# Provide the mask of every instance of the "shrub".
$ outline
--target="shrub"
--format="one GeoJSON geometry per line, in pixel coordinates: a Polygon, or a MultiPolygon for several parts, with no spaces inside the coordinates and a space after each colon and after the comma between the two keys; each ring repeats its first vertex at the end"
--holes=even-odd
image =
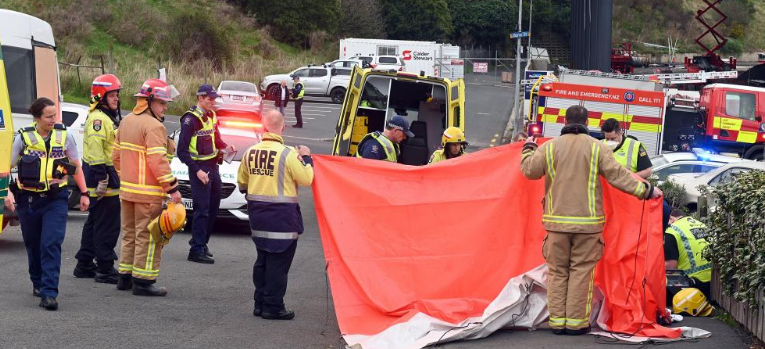
{"type": "Polygon", "coordinates": [[[707,239],[709,246],[703,255],[718,268],[725,294],[733,296],[736,300],[745,302],[752,306],[758,304],[757,291],[765,286],[765,217],[762,213],[762,204],[765,200],[765,172],[757,171],[740,174],[731,184],[704,189],[705,194],[714,198],[716,205],[704,220],[710,230],[707,239]]]}

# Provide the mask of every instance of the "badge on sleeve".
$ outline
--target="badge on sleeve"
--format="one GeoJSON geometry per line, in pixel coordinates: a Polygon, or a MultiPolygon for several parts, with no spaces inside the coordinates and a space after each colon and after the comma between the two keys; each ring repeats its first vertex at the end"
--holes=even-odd
{"type": "Polygon", "coordinates": [[[191,121],[191,118],[189,117],[184,117],[183,119],[183,123],[186,125],[190,125],[191,121]]]}
{"type": "Polygon", "coordinates": [[[102,128],[102,121],[100,120],[94,120],[93,123],[93,129],[96,131],[100,131],[102,128]]]}

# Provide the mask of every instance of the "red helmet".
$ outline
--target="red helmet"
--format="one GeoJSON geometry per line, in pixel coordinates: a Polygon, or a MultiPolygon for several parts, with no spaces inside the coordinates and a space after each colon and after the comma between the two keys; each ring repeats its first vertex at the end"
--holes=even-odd
{"type": "Polygon", "coordinates": [[[172,101],[174,97],[178,95],[178,93],[174,86],[169,84],[164,81],[157,79],[149,79],[142,85],[138,93],[133,96],[138,97],[144,97],[150,99],[154,98],[170,102],[172,101]]]}
{"type": "Polygon", "coordinates": [[[94,80],[91,87],[91,98],[96,97],[100,100],[102,98],[109,92],[114,91],[118,91],[122,89],[122,85],[119,79],[115,75],[111,74],[105,74],[97,77],[94,80]]]}

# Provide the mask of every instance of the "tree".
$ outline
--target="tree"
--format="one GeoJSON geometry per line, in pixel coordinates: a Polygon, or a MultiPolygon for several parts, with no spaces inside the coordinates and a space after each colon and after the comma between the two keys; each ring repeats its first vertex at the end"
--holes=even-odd
{"type": "Polygon", "coordinates": [[[391,39],[412,40],[446,40],[453,31],[452,20],[446,0],[381,0],[382,10],[386,25],[388,35],[391,39]]]}
{"type": "Polygon", "coordinates": [[[385,23],[382,14],[380,2],[377,0],[340,0],[341,14],[341,18],[339,29],[340,34],[345,37],[368,38],[374,39],[379,38],[381,39],[386,38],[387,34],[385,28],[385,23]]]}
{"type": "Polygon", "coordinates": [[[452,17],[454,32],[453,38],[457,43],[462,45],[475,44],[493,46],[501,45],[506,41],[509,34],[517,24],[517,7],[507,0],[481,0],[477,1],[455,0],[449,0],[449,7],[452,17]]]}
{"type": "Polygon", "coordinates": [[[316,31],[324,31],[331,35],[336,35],[340,16],[340,0],[313,1],[309,0],[275,1],[269,0],[247,0],[245,9],[253,14],[258,22],[263,25],[271,25],[273,35],[276,39],[293,44],[307,45],[311,34],[316,31]]]}

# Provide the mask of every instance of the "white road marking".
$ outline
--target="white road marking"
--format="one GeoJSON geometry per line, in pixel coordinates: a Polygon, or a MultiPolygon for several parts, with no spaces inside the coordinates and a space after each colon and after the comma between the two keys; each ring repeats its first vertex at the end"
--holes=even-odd
{"type": "Polygon", "coordinates": [[[334,140],[335,139],[331,138],[315,138],[303,137],[286,135],[282,135],[283,138],[287,138],[305,140],[315,141],[330,142],[334,140]]]}
{"type": "Polygon", "coordinates": [[[477,115],[491,115],[488,113],[478,112],[477,115]]]}

